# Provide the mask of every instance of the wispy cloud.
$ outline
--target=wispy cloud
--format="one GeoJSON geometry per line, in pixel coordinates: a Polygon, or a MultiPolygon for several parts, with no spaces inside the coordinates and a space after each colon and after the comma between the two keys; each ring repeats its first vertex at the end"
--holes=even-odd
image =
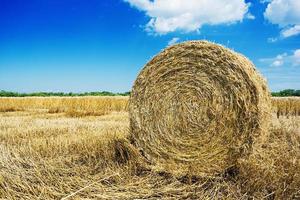
{"type": "Polygon", "coordinates": [[[268,58],[264,58],[260,59],[260,62],[264,63],[272,67],[277,67],[285,65],[296,66],[300,66],[300,49],[297,49],[291,54],[286,53],[280,54],[274,57],[268,58]]]}
{"type": "Polygon", "coordinates": [[[247,19],[254,20],[255,18],[255,16],[250,13],[247,13],[246,16],[247,19]]]}
{"type": "Polygon", "coordinates": [[[279,38],[274,37],[276,38],[271,37],[269,38],[268,39],[269,44],[270,43],[274,43],[274,42],[278,41],[279,38]]]}
{"type": "Polygon", "coordinates": [[[224,23],[229,24],[241,21],[246,18],[251,19],[256,18],[248,12],[249,5],[243,0],[218,0],[210,1],[188,0],[188,4],[186,0],[123,0],[134,7],[144,12],[148,16],[150,17],[150,21],[146,25],[146,30],[152,33],[161,35],[176,31],[188,32],[197,31],[205,24],[213,25],[224,24],[224,23]]]}
{"type": "Polygon", "coordinates": [[[177,43],[180,39],[181,38],[175,37],[171,39],[168,43],[169,47],[170,46],[177,43]]]}
{"type": "Polygon", "coordinates": [[[299,49],[295,51],[293,57],[295,66],[296,65],[300,65],[300,49],[299,49]]]}
{"type": "Polygon", "coordinates": [[[281,35],[285,38],[293,36],[300,34],[300,25],[295,25],[295,26],[285,29],[281,31],[281,35]]]}
{"type": "Polygon", "coordinates": [[[280,59],[273,61],[274,62],[270,65],[272,66],[279,67],[277,66],[282,66],[283,64],[283,60],[281,59],[280,59]]]}

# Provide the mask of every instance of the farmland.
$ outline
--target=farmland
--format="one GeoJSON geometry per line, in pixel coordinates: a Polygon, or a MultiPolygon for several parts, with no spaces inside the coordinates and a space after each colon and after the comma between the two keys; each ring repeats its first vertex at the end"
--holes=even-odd
{"type": "Polygon", "coordinates": [[[300,102],[299,98],[273,98],[273,115],[271,128],[267,140],[260,144],[256,144],[252,154],[246,159],[240,159],[236,171],[232,171],[213,177],[199,177],[187,174],[186,176],[176,176],[149,165],[130,142],[128,107],[128,97],[30,97],[6,98],[2,97],[0,103],[0,198],[9,199],[84,199],[227,199],[247,199],[251,198],[282,199],[295,199],[300,198],[300,102]]]}

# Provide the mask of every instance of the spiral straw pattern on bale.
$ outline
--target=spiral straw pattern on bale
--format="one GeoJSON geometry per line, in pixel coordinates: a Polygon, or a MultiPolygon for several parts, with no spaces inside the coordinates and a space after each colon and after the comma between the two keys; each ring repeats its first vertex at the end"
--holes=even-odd
{"type": "Polygon", "coordinates": [[[144,155],[157,167],[177,174],[190,173],[197,175],[213,175],[218,174],[236,164],[237,159],[250,153],[253,141],[267,130],[270,113],[270,95],[265,81],[257,71],[252,63],[245,57],[219,45],[204,41],[190,41],[169,47],[153,58],[143,69],[138,76],[134,84],[129,103],[130,127],[133,140],[136,146],[140,148],[144,155]]]}

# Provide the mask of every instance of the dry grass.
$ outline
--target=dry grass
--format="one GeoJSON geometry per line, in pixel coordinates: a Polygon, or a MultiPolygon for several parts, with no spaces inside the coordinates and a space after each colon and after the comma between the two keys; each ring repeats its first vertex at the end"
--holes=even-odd
{"type": "Polygon", "coordinates": [[[243,180],[243,191],[252,196],[254,196],[259,199],[268,196],[268,199],[300,199],[300,124],[300,118],[298,117],[291,119],[281,119],[277,121],[274,118],[272,131],[266,143],[258,147],[256,147],[254,153],[247,159],[240,162],[238,179],[243,180]]]}
{"type": "MultiPolygon", "coordinates": [[[[192,176],[188,174],[184,176],[175,176],[164,171],[155,170],[151,171],[148,165],[140,154],[128,141],[129,118],[127,112],[111,109],[109,113],[101,116],[72,117],[60,112],[49,113],[47,107],[19,106],[26,104],[21,101],[28,101],[25,97],[18,100],[5,98],[0,100],[2,108],[10,102],[11,107],[16,110],[23,109],[22,111],[0,113],[0,198],[7,199],[57,199],[68,197],[67,199],[194,199],[287,199],[300,199],[300,179],[299,175],[300,167],[300,117],[294,117],[290,118],[282,117],[278,120],[274,115],[272,128],[267,142],[263,144],[256,144],[253,154],[247,159],[241,159],[237,167],[216,178],[192,176]],[[12,101],[20,103],[15,105],[11,103],[12,101]]],[[[49,101],[49,98],[37,98],[42,102],[49,101]]],[[[78,101],[76,97],[68,100],[78,101]]],[[[110,100],[119,102],[118,98],[110,100]]],[[[36,102],[35,106],[43,103],[36,102]]]]}
{"type": "Polygon", "coordinates": [[[289,117],[294,116],[300,116],[300,97],[274,97],[273,99],[272,97],[272,102],[274,110],[276,113],[277,118],[279,118],[281,116],[285,116],[289,117]]]}
{"type": "Polygon", "coordinates": [[[69,116],[73,117],[92,116],[99,116],[103,115],[108,114],[113,111],[126,111],[127,107],[128,97],[123,97],[120,96],[116,97],[15,97],[17,98],[6,97],[0,98],[0,112],[16,111],[33,110],[40,110],[45,111],[45,110],[49,113],[64,113],[69,116]]]}
{"type": "MultiPolygon", "coordinates": [[[[0,97],[0,112],[9,112],[24,111],[28,111],[32,110],[36,112],[38,110],[45,111],[49,113],[64,113],[67,115],[76,117],[79,116],[94,116],[92,115],[99,116],[110,113],[112,111],[127,111],[128,97],[15,97],[0,97]],[[79,113],[80,115],[71,114],[73,113],[79,113]]],[[[273,112],[278,116],[300,116],[300,97],[272,97],[273,112]]]]}

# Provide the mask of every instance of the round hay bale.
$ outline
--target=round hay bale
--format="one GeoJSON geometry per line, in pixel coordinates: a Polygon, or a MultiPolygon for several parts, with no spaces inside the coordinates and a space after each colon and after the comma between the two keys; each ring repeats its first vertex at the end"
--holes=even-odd
{"type": "Polygon", "coordinates": [[[142,70],[135,81],[129,101],[130,129],[134,144],[141,149],[146,158],[158,168],[177,174],[191,173],[195,175],[216,175],[235,165],[238,158],[249,154],[254,139],[263,134],[268,128],[271,104],[269,92],[265,81],[256,70],[254,65],[245,57],[222,46],[205,41],[190,41],[168,47],[152,59],[142,70]]]}

